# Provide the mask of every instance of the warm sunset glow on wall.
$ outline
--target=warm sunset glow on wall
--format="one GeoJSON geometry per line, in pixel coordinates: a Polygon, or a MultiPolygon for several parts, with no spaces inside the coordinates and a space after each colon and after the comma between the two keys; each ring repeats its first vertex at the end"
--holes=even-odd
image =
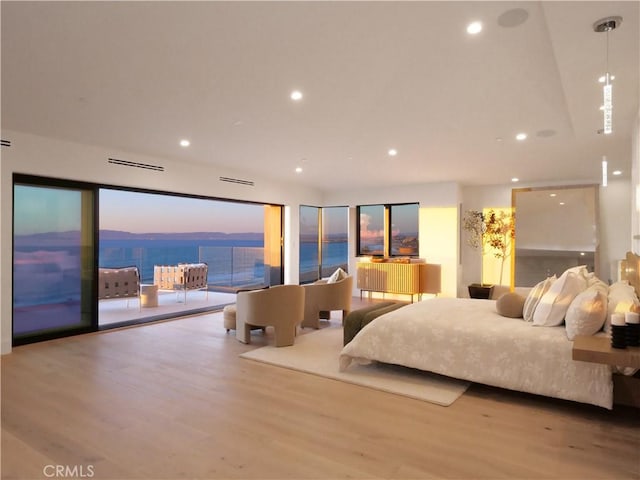
{"type": "Polygon", "coordinates": [[[458,211],[456,207],[421,207],[419,211],[419,235],[420,257],[431,263],[441,265],[441,297],[457,297],[457,267],[458,245],[458,211]]]}

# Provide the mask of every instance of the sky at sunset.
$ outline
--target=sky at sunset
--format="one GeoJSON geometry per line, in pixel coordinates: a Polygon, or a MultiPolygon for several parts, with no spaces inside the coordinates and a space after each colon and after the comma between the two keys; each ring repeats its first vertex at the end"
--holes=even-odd
{"type": "MultiPolygon", "coordinates": [[[[148,233],[221,232],[229,233],[262,232],[264,228],[264,205],[188,198],[184,197],[105,189],[101,189],[99,194],[100,202],[100,229],[125,231],[133,233],[148,233]]],[[[81,207],[82,195],[80,190],[18,185],[14,191],[15,226],[14,231],[16,235],[26,235],[40,233],[80,230],[81,207]]]]}
{"type": "Polygon", "coordinates": [[[100,189],[100,229],[128,231],[134,233],[167,232],[210,232],[217,231],[229,233],[250,232],[263,232],[264,207],[260,205],[190,198],[175,196],[102,189],[100,189]]]}

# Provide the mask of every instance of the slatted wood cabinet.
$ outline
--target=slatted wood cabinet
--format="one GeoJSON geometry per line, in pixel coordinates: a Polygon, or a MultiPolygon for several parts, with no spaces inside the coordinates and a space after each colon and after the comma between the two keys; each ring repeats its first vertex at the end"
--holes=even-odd
{"type": "Polygon", "coordinates": [[[420,295],[424,293],[437,294],[441,292],[441,266],[436,264],[420,263],[403,263],[387,262],[383,263],[359,262],[357,266],[357,287],[363,292],[376,292],[411,295],[413,302],[413,295],[420,295]]]}

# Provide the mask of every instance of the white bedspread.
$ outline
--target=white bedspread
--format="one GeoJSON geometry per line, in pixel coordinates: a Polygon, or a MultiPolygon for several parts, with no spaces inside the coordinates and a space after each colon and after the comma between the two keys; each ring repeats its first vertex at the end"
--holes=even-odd
{"type": "Polygon", "coordinates": [[[366,363],[373,361],[402,365],[488,385],[591,404],[611,409],[613,402],[612,370],[609,366],[572,360],[572,342],[567,339],[564,327],[539,327],[523,320],[503,317],[496,313],[495,301],[460,298],[434,298],[406,306],[377,318],[361,330],[352,341],[343,348],[340,357],[340,370],[346,370],[352,361],[366,363]]]}

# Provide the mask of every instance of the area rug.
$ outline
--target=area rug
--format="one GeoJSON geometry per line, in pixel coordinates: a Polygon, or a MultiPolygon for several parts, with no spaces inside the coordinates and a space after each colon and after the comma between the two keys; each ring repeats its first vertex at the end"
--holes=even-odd
{"type": "Polygon", "coordinates": [[[273,346],[267,346],[243,353],[240,357],[252,360],[321,376],[413,398],[444,406],[449,406],[464,393],[470,383],[426,372],[399,366],[384,364],[359,365],[353,364],[344,372],[339,371],[339,355],[342,348],[342,339],[343,331],[341,327],[328,327],[311,333],[297,336],[293,346],[277,348],[273,346]]]}

